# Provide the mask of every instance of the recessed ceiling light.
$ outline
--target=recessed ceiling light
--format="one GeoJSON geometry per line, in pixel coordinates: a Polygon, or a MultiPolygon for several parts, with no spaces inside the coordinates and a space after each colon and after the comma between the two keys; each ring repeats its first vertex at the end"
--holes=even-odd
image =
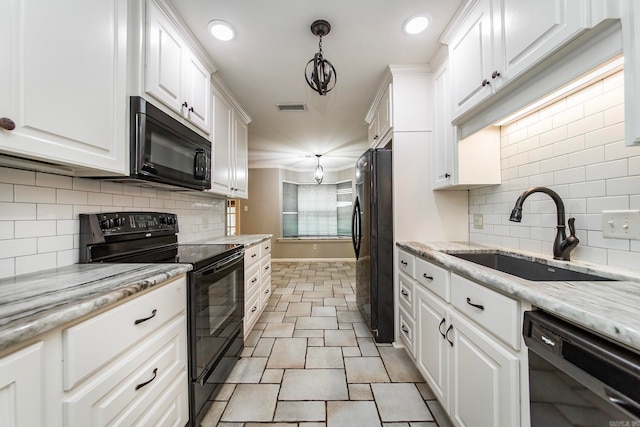
{"type": "Polygon", "coordinates": [[[430,22],[430,19],[428,15],[418,15],[408,18],[403,25],[403,30],[408,34],[417,34],[423,32],[428,26],[430,22]]]}
{"type": "Polygon", "coordinates": [[[222,41],[229,41],[235,38],[235,32],[232,26],[228,23],[224,21],[220,20],[212,20],[208,25],[209,32],[216,38],[222,41]]]}

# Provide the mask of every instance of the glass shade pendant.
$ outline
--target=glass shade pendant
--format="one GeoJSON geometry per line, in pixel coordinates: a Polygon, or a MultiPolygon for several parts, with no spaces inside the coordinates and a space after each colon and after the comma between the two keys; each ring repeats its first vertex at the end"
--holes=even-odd
{"type": "Polygon", "coordinates": [[[323,167],[321,166],[319,162],[321,155],[317,154],[316,153],[317,161],[317,165],[315,169],[314,176],[314,178],[317,184],[321,184],[323,180],[324,175],[323,171],[323,167]]]}

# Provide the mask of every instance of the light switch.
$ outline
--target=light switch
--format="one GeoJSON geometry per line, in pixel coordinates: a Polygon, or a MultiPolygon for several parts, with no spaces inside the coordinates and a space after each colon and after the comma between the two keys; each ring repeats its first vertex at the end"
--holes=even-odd
{"type": "Polygon", "coordinates": [[[617,211],[602,211],[602,219],[603,237],[607,238],[640,240],[640,210],[621,210],[617,211]]]}

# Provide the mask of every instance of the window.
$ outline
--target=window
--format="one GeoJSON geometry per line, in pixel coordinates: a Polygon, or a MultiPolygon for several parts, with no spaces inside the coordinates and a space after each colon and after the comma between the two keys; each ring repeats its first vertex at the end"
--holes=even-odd
{"type": "Polygon", "coordinates": [[[282,208],[283,220],[283,237],[333,237],[350,236],[351,232],[350,227],[352,200],[352,187],[351,180],[336,184],[299,184],[287,182],[283,182],[283,204],[282,208]]]}
{"type": "Polygon", "coordinates": [[[236,200],[230,199],[232,200],[227,200],[227,222],[226,226],[227,230],[226,235],[229,236],[233,236],[237,234],[237,216],[236,218],[237,211],[236,207],[237,205],[236,200]]]}

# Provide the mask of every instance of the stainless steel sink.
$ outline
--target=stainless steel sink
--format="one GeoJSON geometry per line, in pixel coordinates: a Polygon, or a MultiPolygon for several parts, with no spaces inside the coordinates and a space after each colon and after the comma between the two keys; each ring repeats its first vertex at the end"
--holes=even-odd
{"type": "Polygon", "coordinates": [[[500,253],[450,253],[449,255],[481,265],[528,280],[535,281],[612,281],[612,279],[590,274],[578,272],[545,264],[540,262],[532,261],[515,257],[500,253]]]}

